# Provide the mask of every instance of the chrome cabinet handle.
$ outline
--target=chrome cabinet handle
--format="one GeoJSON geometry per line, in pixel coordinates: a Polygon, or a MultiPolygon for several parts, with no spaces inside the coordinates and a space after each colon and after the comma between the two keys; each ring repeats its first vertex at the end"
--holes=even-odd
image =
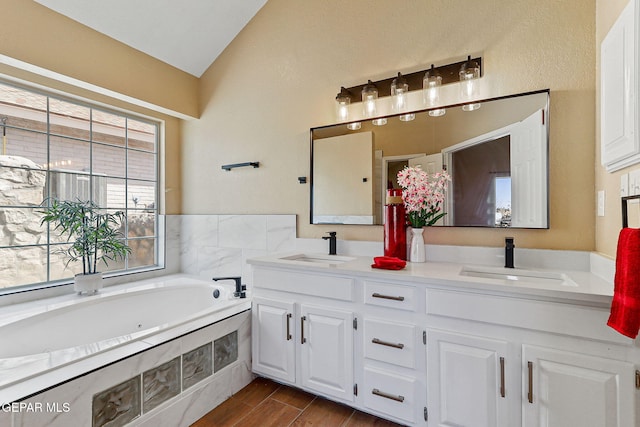
{"type": "Polygon", "coordinates": [[[380,340],[377,338],[373,338],[372,341],[372,343],[381,345],[395,348],[399,349],[403,349],[405,344],[399,343],[398,344],[380,340]]]}
{"type": "Polygon", "coordinates": [[[287,341],[292,339],[292,336],[290,332],[290,320],[292,316],[292,314],[291,313],[287,313],[286,320],[286,337],[287,341]]]}
{"type": "Polygon", "coordinates": [[[378,293],[373,293],[372,296],[373,298],[377,298],[393,300],[398,301],[404,301],[404,296],[391,296],[378,293]]]}
{"type": "Polygon", "coordinates": [[[380,391],[380,390],[374,388],[372,391],[372,394],[385,398],[399,402],[403,402],[405,398],[403,396],[399,395],[394,395],[380,391]]]}
{"type": "Polygon", "coordinates": [[[301,344],[302,344],[306,343],[307,339],[304,336],[304,323],[306,319],[306,316],[302,316],[301,319],[301,344]]]}
{"type": "Polygon", "coordinates": [[[533,363],[530,361],[528,361],[528,391],[528,399],[529,403],[533,403],[533,363]]]}
{"type": "Polygon", "coordinates": [[[503,399],[505,396],[505,362],[504,357],[500,357],[500,394],[503,399]]]}

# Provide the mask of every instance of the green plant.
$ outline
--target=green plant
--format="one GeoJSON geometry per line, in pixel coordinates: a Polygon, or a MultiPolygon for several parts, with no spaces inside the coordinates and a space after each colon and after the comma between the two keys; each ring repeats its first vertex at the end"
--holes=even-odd
{"type": "Polygon", "coordinates": [[[74,242],[69,248],[59,250],[68,257],[67,265],[72,261],[82,260],[83,274],[92,274],[97,272],[98,263],[103,261],[106,266],[108,260],[114,261],[125,258],[127,254],[131,254],[131,250],[122,240],[124,236],[119,230],[120,226],[125,218],[124,212],[120,211],[109,213],[99,207],[91,201],[60,201],[52,198],[50,206],[41,211],[42,215],[41,226],[45,223],[55,224],[54,230],[58,230],[61,236],[67,234],[67,242],[74,242]]]}

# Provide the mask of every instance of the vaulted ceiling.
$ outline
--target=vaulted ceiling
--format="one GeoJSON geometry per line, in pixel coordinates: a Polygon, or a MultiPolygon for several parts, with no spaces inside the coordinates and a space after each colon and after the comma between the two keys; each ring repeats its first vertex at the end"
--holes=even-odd
{"type": "Polygon", "coordinates": [[[108,0],[34,0],[44,6],[127,45],[197,77],[201,76],[211,64],[268,0],[108,0]]]}

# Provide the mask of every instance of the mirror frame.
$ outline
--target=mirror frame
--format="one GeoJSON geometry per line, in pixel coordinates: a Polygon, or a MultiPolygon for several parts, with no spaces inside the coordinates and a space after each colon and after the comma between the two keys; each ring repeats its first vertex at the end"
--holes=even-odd
{"type": "MultiPolygon", "coordinates": [[[[483,103],[539,94],[547,94],[545,109],[546,109],[546,134],[547,142],[545,152],[547,162],[546,173],[546,197],[547,201],[546,206],[546,227],[508,227],[511,229],[539,229],[541,230],[550,228],[549,190],[549,159],[550,127],[549,123],[550,109],[550,98],[551,92],[549,88],[538,90],[477,100],[446,105],[399,113],[390,115],[371,118],[365,120],[371,120],[379,118],[394,118],[409,113],[427,113],[433,110],[454,108],[477,103],[483,103]]],[[[336,123],[310,128],[310,161],[309,194],[310,202],[309,223],[312,225],[353,225],[382,226],[385,224],[365,224],[325,223],[313,223],[314,202],[313,199],[314,182],[314,140],[313,136],[314,130],[319,130],[337,126],[345,126],[353,122],[363,121],[361,120],[354,120],[349,122],[336,123]]],[[[474,225],[447,225],[441,227],[447,227],[495,229],[505,230],[505,228],[474,225]]]]}

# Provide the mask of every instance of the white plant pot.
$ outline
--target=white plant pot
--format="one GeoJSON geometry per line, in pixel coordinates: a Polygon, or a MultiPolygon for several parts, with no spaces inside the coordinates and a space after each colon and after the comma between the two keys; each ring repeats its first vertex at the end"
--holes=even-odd
{"type": "Polygon", "coordinates": [[[102,275],[101,271],[97,273],[89,274],[79,274],[75,275],[74,280],[74,290],[80,295],[93,295],[97,293],[103,286],[102,275]]]}

